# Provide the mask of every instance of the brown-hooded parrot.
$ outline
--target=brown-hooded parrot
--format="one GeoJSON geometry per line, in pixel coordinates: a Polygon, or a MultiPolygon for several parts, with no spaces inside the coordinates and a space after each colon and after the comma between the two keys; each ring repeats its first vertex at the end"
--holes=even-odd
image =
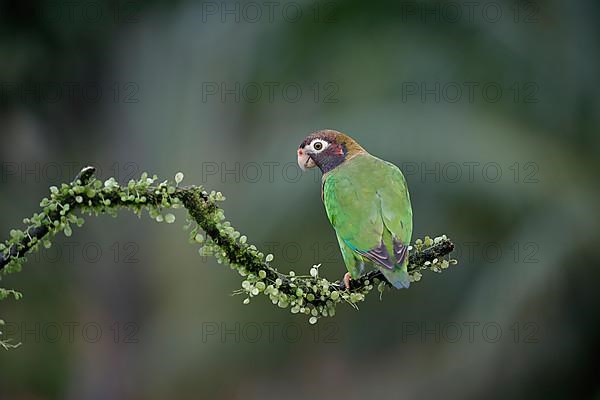
{"type": "Polygon", "coordinates": [[[365,264],[372,266],[380,270],[387,280],[396,288],[409,288],[409,277],[407,272],[408,250],[412,233],[412,210],[406,182],[401,170],[392,163],[380,159],[370,154],[349,136],[334,130],[321,130],[308,135],[300,146],[297,153],[299,165],[303,170],[317,166],[322,172],[322,198],[328,218],[336,233],[342,256],[348,271],[344,277],[344,283],[348,289],[350,279],[356,279],[363,273],[365,264]]]}

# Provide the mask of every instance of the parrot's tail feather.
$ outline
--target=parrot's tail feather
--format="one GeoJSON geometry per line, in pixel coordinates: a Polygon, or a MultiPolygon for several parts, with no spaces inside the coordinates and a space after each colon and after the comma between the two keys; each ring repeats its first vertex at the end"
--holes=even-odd
{"type": "Polygon", "coordinates": [[[397,266],[394,270],[390,270],[385,268],[378,268],[382,273],[389,283],[393,285],[395,288],[400,289],[405,288],[409,288],[410,284],[409,276],[407,270],[406,264],[401,266],[397,266]]]}

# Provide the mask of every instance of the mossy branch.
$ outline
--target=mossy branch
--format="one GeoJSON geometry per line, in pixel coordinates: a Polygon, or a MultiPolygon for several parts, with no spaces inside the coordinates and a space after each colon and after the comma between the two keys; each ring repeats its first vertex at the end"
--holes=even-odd
{"type": "MultiPolygon", "coordinates": [[[[11,230],[10,239],[0,244],[0,269],[4,274],[20,270],[27,254],[38,249],[40,245],[51,247],[50,239],[59,232],[71,237],[73,225],[81,226],[85,221],[75,213],[94,215],[106,213],[116,216],[116,210],[126,208],[140,215],[144,209],[158,222],[172,223],[175,219],[173,214],[162,215],[163,210],[185,207],[189,214],[186,228],[191,230],[190,241],[201,244],[200,252],[204,255],[214,255],[219,263],[228,264],[245,278],[241,288],[235,293],[247,295],[243,303],[249,303],[250,299],[261,294],[267,295],[273,303],[282,308],[290,307],[292,313],[308,314],[310,323],[315,323],[321,316],[334,316],[337,304],[344,301],[355,307],[376,286],[382,292],[387,283],[379,271],[369,272],[359,279],[353,280],[348,291],[340,281],[331,282],[319,276],[319,265],[312,267],[308,275],[297,275],[292,271],[287,274],[279,272],[271,263],[273,256],[262,253],[226,221],[223,211],[217,204],[225,199],[219,192],[208,193],[199,186],[179,187],[183,174],[177,174],[174,183],[166,181],[157,184],[158,177],[149,177],[145,172],[138,181],[131,180],[126,186],[121,186],[112,178],[103,182],[94,177],[95,167],[85,167],[72,183],[51,188],[50,198],[44,198],[40,204],[42,211],[24,220],[25,230],[11,230]]],[[[443,235],[435,239],[418,240],[410,247],[409,271],[411,282],[421,280],[421,271],[428,269],[438,273],[457,261],[448,258],[455,245],[443,235]]],[[[9,295],[20,296],[18,292],[1,289],[0,299],[9,295]]]]}

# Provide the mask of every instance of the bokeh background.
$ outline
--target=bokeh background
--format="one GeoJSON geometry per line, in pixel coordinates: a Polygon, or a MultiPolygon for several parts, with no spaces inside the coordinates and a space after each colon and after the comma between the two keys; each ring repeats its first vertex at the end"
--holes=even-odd
{"type": "Polygon", "coordinates": [[[182,228],[186,213],[178,211],[176,224],[163,225],[122,212],[118,218],[92,218],[70,238],[58,237],[54,247],[31,258],[21,273],[3,277],[2,286],[22,290],[25,298],[0,303],[3,337],[23,343],[18,349],[0,352],[0,399],[178,399],[379,398],[600,398],[600,297],[597,247],[599,242],[600,58],[600,5],[594,1],[478,2],[428,1],[238,2],[216,1],[3,1],[0,6],[0,232],[4,236],[35,210],[50,186],[71,180],[82,165],[94,164],[103,178],[115,176],[123,183],[147,170],[167,179],[182,171],[186,181],[224,192],[228,199],[224,205],[228,218],[260,248],[274,254],[278,268],[306,273],[314,263],[331,279],[341,278],[345,270],[320,199],[319,172],[300,173],[295,164],[295,148],[309,132],[326,127],[352,134],[368,151],[403,167],[413,198],[415,237],[446,234],[456,241],[459,265],[441,275],[427,274],[409,290],[372,294],[359,311],[342,306],[335,317],[310,326],[305,318],[276,308],[262,297],[245,306],[240,296],[230,296],[242,279],[227,267],[199,255],[182,228]]]}

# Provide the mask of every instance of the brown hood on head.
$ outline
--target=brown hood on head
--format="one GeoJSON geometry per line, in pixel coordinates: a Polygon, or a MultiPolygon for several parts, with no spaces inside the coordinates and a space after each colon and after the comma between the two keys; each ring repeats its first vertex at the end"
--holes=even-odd
{"type": "Polygon", "coordinates": [[[324,174],[329,171],[358,154],[366,152],[360,145],[349,136],[337,131],[327,129],[314,132],[307,136],[299,147],[298,152],[298,164],[303,169],[310,168],[318,166],[324,174]]]}
{"type": "Polygon", "coordinates": [[[347,135],[338,131],[329,129],[325,129],[323,130],[315,131],[306,137],[300,146],[302,148],[307,145],[316,138],[321,138],[326,140],[330,142],[334,142],[345,145],[348,151],[348,155],[353,155],[360,152],[365,152],[364,148],[361,147],[354,139],[347,135]]]}

